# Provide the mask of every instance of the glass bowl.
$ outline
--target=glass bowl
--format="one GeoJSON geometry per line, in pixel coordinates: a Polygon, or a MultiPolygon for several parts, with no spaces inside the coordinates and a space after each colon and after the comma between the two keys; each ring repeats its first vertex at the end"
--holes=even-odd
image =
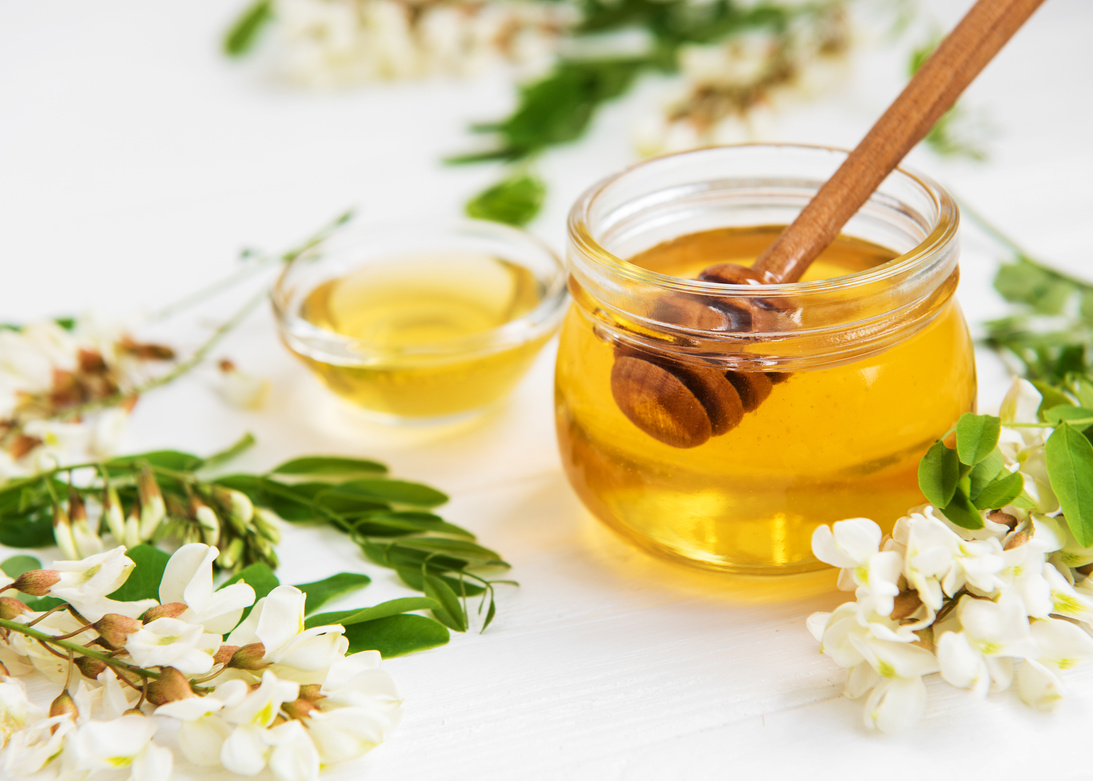
{"type": "Polygon", "coordinates": [[[565,272],[557,255],[525,231],[492,222],[465,220],[429,224],[422,221],[348,228],[289,262],[270,294],[283,343],[330,389],[372,417],[386,422],[451,420],[482,411],[511,392],[560,323],[567,297],[565,272]]]}

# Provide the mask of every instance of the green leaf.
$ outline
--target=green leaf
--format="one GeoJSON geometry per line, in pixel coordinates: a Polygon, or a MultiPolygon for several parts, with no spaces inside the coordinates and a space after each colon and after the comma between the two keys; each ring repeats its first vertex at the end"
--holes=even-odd
{"type": "Polygon", "coordinates": [[[337,486],[338,493],[348,493],[367,498],[403,505],[423,507],[432,507],[448,502],[448,495],[428,486],[410,481],[378,479],[359,479],[342,483],[337,486]]]}
{"type": "Polygon", "coordinates": [[[540,211],[544,200],[546,189],[541,179],[528,173],[516,173],[489,187],[478,194],[467,203],[465,210],[469,217],[494,221],[522,227],[532,221],[540,211]]]}
{"type": "Polygon", "coordinates": [[[203,459],[193,454],[174,450],[160,450],[115,458],[106,461],[104,465],[108,472],[116,470],[132,469],[146,463],[153,467],[180,472],[189,472],[197,469],[203,464],[203,459]]]}
{"type": "Polygon", "coordinates": [[[998,509],[1011,503],[1019,497],[1023,491],[1024,481],[1021,473],[1013,472],[991,482],[982,488],[971,500],[974,507],[981,510],[998,509]]]}
{"type": "Polygon", "coordinates": [[[1080,377],[1075,382],[1075,389],[1080,405],[1088,409],[1093,409],[1093,381],[1088,377],[1080,377]]]}
{"type": "Polygon", "coordinates": [[[1075,426],[1088,427],[1093,424],[1093,409],[1086,408],[1068,404],[1056,406],[1042,410],[1041,414],[1044,420],[1050,423],[1057,424],[1064,421],[1068,422],[1075,426]]]}
{"type": "Polygon", "coordinates": [[[960,462],[969,466],[975,465],[989,456],[995,449],[998,443],[1001,430],[1001,420],[994,416],[965,413],[958,421],[956,426],[957,452],[960,462]]]}
{"type": "Polygon", "coordinates": [[[13,548],[35,548],[44,547],[54,544],[55,540],[53,532],[52,513],[44,509],[25,516],[0,516],[0,544],[13,548]]]}
{"type": "Polygon", "coordinates": [[[147,544],[143,544],[127,549],[126,554],[136,565],[123,585],[108,597],[116,600],[128,602],[151,598],[159,599],[159,588],[166,565],[170,557],[167,553],[147,544]]]}
{"type": "Polygon", "coordinates": [[[483,624],[482,629],[483,631],[490,626],[496,615],[496,606],[495,601],[491,596],[489,600],[487,612],[483,624]]]}
{"type": "Polygon", "coordinates": [[[941,509],[942,514],[954,524],[967,529],[977,529],[982,528],[984,524],[981,516],[963,491],[956,491],[948,504],[941,509]]]}
{"type": "Polygon", "coordinates": [[[319,581],[302,584],[297,586],[306,596],[305,614],[311,614],[324,604],[332,600],[361,589],[369,584],[371,580],[367,575],[359,573],[340,573],[319,581]]]}
{"type": "Polygon", "coordinates": [[[239,57],[250,51],[256,43],[260,32],[274,19],[271,0],[258,0],[246,8],[233,24],[225,36],[223,43],[223,49],[226,54],[233,57],[239,57]]]}
{"type": "MultiPolygon", "coordinates": [[[[469,597],[478,596],[487,590],[483,587],[466,579],[430,572],[432,576],[443,581],[457,593],[469,597]]],[[[416,590],[424,592],[425,588],[425,578],[421,568],[409,567],[397,567],[396,571],[401,580],[416,590]]]]}
{"type": "Polygon", "coordinates": [[[1049,481],[1058,499],[1069,526],[1077,541],[1084,547],[1093,546],[1093,444],[1076,429],[1064,422],[1056,428],[1046,443],[1046,458],[1049,481]]]}
{"type": "Polygon", "coordinates": [[[1042,419],[1045,410],[1065,406],[1074,406],[1074,402],[1064,393],[1052,385],[1046,382],[1038,380],[1032,380],[1031,384],[1041,393],[1042,399],[1038,412],[1042,419]]]}
{"type": "Polygon", "coordinates": [[[514,160],[528,157],[548,147],[573,141],[582,136],[595,113],[602,104],[626,92],[640,73],[655,64],[651,58],[639,58],[568,60],[560,60],[545,77],[521,87],[517,108],[508,118],[500,122],[481,124],[471,127],[476,132],[494,133],[498,135],[498,147],[478,154],[463,156],[460,162],[485,158],[514,160]]]}
{"type": "Polygon", "coordinates": [[[960,463],[956,452],[945,446],[943,442],[937,441],[927,452],[919,464],[918,476],[920,488],[927,501],[939,508],[947,506],[955,494],[960,475],[960,463]]]}
{"type": "Polygon", "coordinates": [[[391,600],[369,608],[331,612],[315,615],[306,619],[305,624],[307,628],[332,624],[339,624],[346,626],[401,614],[416,610],[434,609],[438,604],[435,600],[424,597],[407,597],[391,600]]]}
{"type": "Polygon", "coordinates": [[[438,578],[425,574],[424,579],[424,593],[439,604],[432,611],[434,616],[446,626],[456,631],[463,632],[467,630],[467,618],[463,604],[457,595],[446,582],[438,578]]]}
{"type": "Polygon", "coordinates": [[[969,496],[974,503],[982,490],[999,476],[1004,467],[1004,459],[1000,450],[995,448],[988,456],[973,467],[968,474],[969,482],[969,496]]]}
{"type": "Polygon", "coordinates": [[[0,570],[10,578],[15,579],[25,572],[32,570],[41,569],[41,563],[37,558],[27,555],[16,555],[9,558],[0,563],[0,570]]]}
{"type": "Polygon", "coordinates": [[[391,616],[347,626],[345,635],[349,642],[348,654],[366,650],[377,650],[385,659],[447,644],[450,638],[448,629],[434,619],[413,614],[391,616]]]}
{"type": "Polygon", "coordinates": [[[1093,290],[1086,289],[1081,292],[1080,305],[1080,314],[1083,320],[1087,323],[1093,323],[1093,290]]]}
{"type": "Polygon", "coordinates": [[[475,536],[472,532],[444,521],[435,514],[410,511],[374,511],[352,520],[352,528],[355,533],[364,536],[403,536],[409,534],[427,532],[457,536],[473,540],[475,536]]]}
{"type": "Polygon", "coordinates": [[[383,464],[372,460],[344,457],[311,456],[292,459],[275,467],[269,474],[300,476],[340,477],[344,479],[359,477],[366,477],[387,472],[387,467],[383,464]]]}

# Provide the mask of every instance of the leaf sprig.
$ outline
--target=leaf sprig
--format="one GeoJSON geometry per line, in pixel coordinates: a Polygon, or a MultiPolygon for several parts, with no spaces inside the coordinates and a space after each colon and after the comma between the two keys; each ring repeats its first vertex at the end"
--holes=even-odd
{"type": "Polygon", "coordinates": [[[1028,510],[1036,509],[1037,503],[1026,491],[1023,473],[1007,469],[998,444],[1003,426],[1018,428],[1039,428],[1045,431],[1044,453],[1047,478],[1070,528],[1078,542],[1085,547],[1093,547],[1093,385],[1093,379],[1087,379],[1062,388],[1047,386],[1037,416],[1040,423],[1003,422],[999,417],[967,413],[960,418],[950,435],[934,444],[919,464],[919,485],[925,497],[956,525],[969,529],[983,528],[982,511],[1000,509],[1009,505],[1028,510]]]}
{"type": "Polygon", "coordinates": [[[961,202],[961,212],[973,223],[1009,253],[1011,257],[999,267],[994,279],[994,288],[1005,301],[1012,305],[1013,313],[985,323],[985,341],[1013,371],[1029,379],[1043,392],[1052,386],[1069,386],[1072,391],[1081,385],[1082,378],[1093,376],[1093,284],[1056,270],[1027,252],[1014,240],[966,202],[961,202]]]}
{"type": "Polygon", "coordinates": [[[1003,456],[998,446],[1002,423],[999,417],[967,413],[960,418],[950,439],[954,448],[941,439],[929,449],[919,465],[919,487],[929,502],[939,508],[947,518],[961,527],[971,529],[982,528],[983,521],[979,511],[997,509],[1019,500],[1023,493],[1023,479],[1021,474],[1005,469],[1003,456]]]}
{"type": "Polygon", "coordinates": [[[237,473],[217,476],[216,471],[255,442],[249,434],[230,448],[207,458],[175,450],[156,451],[56,469],[0,486],[0,544],[23,548],[53,544],[71,545],[73,558],[101,548],[100,535],[110,534],[131,548],[144,542],[181,544],[196,541],[217,545],[222,552],[217,566],[230,571],[254,573],[253,567],[275,568],[278,562],[274,548],[279,539],[276,517],[292,523],[327,523],[347,533],[371,562],[394,570],[404,583],[431,599],[427,606],[446,627],[464,632],[471,624],[467,601],[477,597],[484,630],[496,615],[494,588],[499,581],[490,576],[509,567],[496,552],[476,543],[474,534],[429,511],[448,500],[445,494],[424,484],[390,478],[384,464],[364,459],[337,457],[306,457],[289,460],[264,474],[237,473]]]}
{"type": "MultiPolygon", "coordinates": [[[[744,8],[731,0],[715,0],[705,3],[662,2],[658,0],[586,0],[582,5],[583,21],[574,31],[574,42],[637,29],[649,34],[650,44],[636,54],[597,56],[561,56],[547,75],[519,87],[516,109],[503,120],[472,125],[471,132],[491,136],[491,142],[485,149],[452,157],[447,161],[455,164],[494,161],[509,163],[531,160],[551,148],[581,139],[600,109],[629,92],[645,73],[675,74],[680,69],[679,52],[688,45],[713,43],[762,28],[784,36],[792,27],[813,20],[824,21],[824,13],[844,0],[789,5],[767,2],[744,8]]],[[[520,175],[508,173],[503,181],[475,197],[470,208],[479,208],[485,198],[493,208],[486,216],[519,213],[526,224],[539,210],[528,207],[527,188],[506,188],[503,183],[520,175]],[[511,205],[503,203],[505,197],[514,201],[511,205]]]]}

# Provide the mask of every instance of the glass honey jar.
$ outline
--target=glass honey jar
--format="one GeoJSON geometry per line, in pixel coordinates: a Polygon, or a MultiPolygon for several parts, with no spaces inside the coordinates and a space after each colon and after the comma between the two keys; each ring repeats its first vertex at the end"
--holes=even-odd
{"type": "Polygon", "coordinates": [[[818,525],[863,515],[888,526],[923,499],[917,485],[917,466],[926,449],[976,403],[973,347],[954,294],[958,280],[958,214],[954,199],[932,180],[901,169],[891,174],[798,283],[759,286],[711,281],[708,269],[728,262],[748,266],[793,218],[846,157],[842,150],[786,145],[747,145],[695,151],[646,161],[593,187],[575,204],[569,219],[567,264],[573,305],[563,324],[556,373],[556,422],[562,462],[573,487],[592,514],[627,538],[661,555],[709,568],[756,575],[803,572],[823,566],[811,554],[811,535],[818,525]]]}

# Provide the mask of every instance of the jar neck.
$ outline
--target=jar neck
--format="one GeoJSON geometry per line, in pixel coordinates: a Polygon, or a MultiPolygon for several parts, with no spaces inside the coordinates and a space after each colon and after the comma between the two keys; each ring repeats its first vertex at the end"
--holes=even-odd
{"type": "Polygon", "coordinates": [[[951,198],[931,180],[902,171],[892,174],[847,226],[845,233],[898,252],[892,260],[862,271],[817,281],[774,285],[732,285],[660,274],[628,262],[630,257],[670,239],[719,228],[788,224],[838,165],[845,153],[813,147],[743,146],[693,152],[651,160],[594,187],[577,204],[570,215],[568,264],[572,297],[604,338],[630,348],[672,353],[677,359],[719,363],[727,368],[758,368],[790,371],[852,362],[882,351],[918,333],[937,317],[954,293],[958,278],[957,210],[951,198]]]}

